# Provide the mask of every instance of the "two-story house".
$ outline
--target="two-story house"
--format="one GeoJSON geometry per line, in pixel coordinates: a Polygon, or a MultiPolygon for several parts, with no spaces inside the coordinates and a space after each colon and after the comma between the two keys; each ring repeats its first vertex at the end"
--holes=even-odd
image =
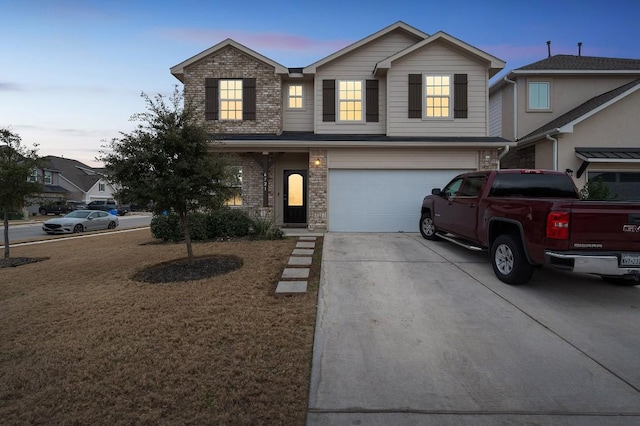
{"type": "Polygon", "coordinates": [[[40,204],[61,200],[73,200],[88,203],[95,200],[112,199],[115,192],[113,185],[109,182],[101,170],[95,169],[77,160],[54,156],[45,156],[42,169],[34,170],[31,179],[43,182],[43,193],[26,209],[33,214],[38,212],[40,204]]]}
{"type": "Polygon", "coordinates": [[[590,180],[601,178],[618,198],[640,200],[640,90],[640,59],[629,59],[564,55],[555,55],[514,70],[490,86],[490,134],[517,141],[517,147],[505,156],[500,167],[535,168],[570,171],[579,189],[590,180]]]}
{"type": "Polygon", "coordinates": [[[306,67],[288,68],[230,39],[225,40],[171,68],[171,73],[184,84],[185,97],[200,106],[202,122],[215,139],[211,149],[236,153],[242,177],[241,200],[236,200],[244,209],[272,213],[278,225],[328,229],[332,231],[417,231],[422,198],[434,187],[441,187],[459,172],[498,168],[499,152],[514,143],[500,137],[489,137],[488,80],[505,66],[503,61],[443,32],[428,35],[402,22],[397,22],[306,67]]]}

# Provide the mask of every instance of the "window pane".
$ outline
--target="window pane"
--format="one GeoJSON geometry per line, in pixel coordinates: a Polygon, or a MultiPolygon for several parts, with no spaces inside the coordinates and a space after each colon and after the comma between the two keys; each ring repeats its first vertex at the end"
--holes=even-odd
{"type": "Polygon", "coordinates": [[[288,177],[287,185],[288,184],[287,202],[288,206],[303,206],[303,177],[298,174],[293,174],[288,177]]]}
{"type": "Polygon", "coordinates": [[[530,82],[529,85],[529,108],[534,109],[549,109],[549,83],[545,82],[530,82]]]}
{"type": "Polygon", "coordinates": [[[425,117],[435,117],[439,118],[444,117],[449,117],[450,97],[451,90],[450,85],[450,76],[444,75],[440,76],[436,75],[427,75],[425,78],[425,117]]]}

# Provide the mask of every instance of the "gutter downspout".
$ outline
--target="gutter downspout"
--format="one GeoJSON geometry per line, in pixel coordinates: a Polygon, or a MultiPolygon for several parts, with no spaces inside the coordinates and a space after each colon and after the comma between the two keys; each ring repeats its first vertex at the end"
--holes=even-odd
{"type": "Polygon", "coordinates": [[[547,140],[552,141],[553,145],[552,146],[552,152],[553,170],[557,171],[558,169],[558,139],[552,137],[547,133],[545,136],[547,140]]]}

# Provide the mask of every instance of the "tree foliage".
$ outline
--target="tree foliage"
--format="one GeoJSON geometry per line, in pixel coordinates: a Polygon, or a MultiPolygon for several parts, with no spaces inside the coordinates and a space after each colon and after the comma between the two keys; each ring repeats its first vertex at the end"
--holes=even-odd
{"type": "Polygon", "coordinates": [[[198,122],[195,107],[184,99],[177,87],[169,98],[159,94],[152,98],[142,92],[146,107],[146,112],[133,115],[131,119],[140,123],[131,133],[121,133],[121,137],[113,139],[101,153],[99,160],[104,162],[111,180],[120,187],[116,195],[120,201],[153,206],[154,213],[171,212],[178,214],[183,228],[189,261],[194,262],[186,217],[187,212],[199,210],[215,210],[221,208],[226,200],[233,196],[236,190],[230,184],[233,178],[233,170],[230,166],[230,158],[227,154],[209,152],[211,137],[198,122]]]}
{"type": "Polygon", "coordinates": [[[605,183],[603,181],[602,177],[599,176],[597,179],[593,179],[588,181],[580,191],[580,195],[581,199],[588,200],[612,200],[617,198],[617,194],[612,194],[610,187],[605,183]]]}
{"type": "Polygon", "coordinates": [[[25,199],[39,194],[42,190],[42,182],[29,181],[29,177],[34,169],[42,168],[41,160],[37,153],[37,146],[30,148],[23,146],[20,136],[6,128],[1,128],[0,133],[0,209],[3,213],[4,221],[4,257],[9,259],[9,240],[8,231],[9,225],[8,218],[10,212],[18,211],[24,207],[25,199]]]}

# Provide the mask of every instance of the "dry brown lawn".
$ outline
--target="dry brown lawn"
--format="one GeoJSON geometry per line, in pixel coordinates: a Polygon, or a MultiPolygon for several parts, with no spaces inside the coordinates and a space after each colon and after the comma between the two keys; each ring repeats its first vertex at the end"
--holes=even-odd
{"type": "Polygon", "coordinates": [[[0,424],[133,424],[300,425],[305,423],[315,321],[321,245],[321,237],[317,246],[309,292],[304,296],[276,297],[273,291],[297,239],[291,238],[279,241],[255,241],[243,240],[193,244],[196,256],[220,254],[239,256],[244,266],[226,275],[196,281],[167,284],[148,284],[132,280],[132,275],[148,266],[186,256],[184,244],[158,244],[146,229],[139,231],[12,248],[11,257],[50,257],[37,263],[0,269],[0,424]]]}

